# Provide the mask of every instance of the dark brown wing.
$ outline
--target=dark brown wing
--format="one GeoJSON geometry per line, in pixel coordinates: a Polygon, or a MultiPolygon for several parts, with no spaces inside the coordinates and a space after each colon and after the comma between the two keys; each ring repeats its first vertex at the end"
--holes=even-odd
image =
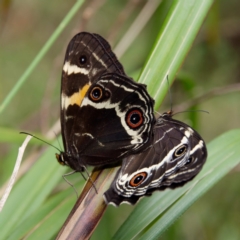
{"type": "Polygon", "coordinates": [[[124,69],[116,57],[107,41],[98,35],[85,32],[81,32],[72,38],[66,51],[62,73],[61,94],[61,128],[65,151],[69,152],[70,144],[69,139],[72,132],[73,124],[78,113],[78,109],[89,87],[98,80],[101,75],[111,72],[114,72],[123,75],[125,75],[124,69]]]}
{"type": "Polygon", "coordinates": [[[122,65],[118,61],[107,42],[100,35],[85,33],[80,33],[73,38],[69,44],[66,54],[63,68],[61,102],[61,118],[62,134],[65,151],[61,154],[64,158],[63,162],[79,172],[86,165],[100,166],[107,165],[117,162],[122,158],[129,154],[138,152],[149,145],[151,143],[153,126],[155,122],[155,118],[153,112],[153,106],[154,102],[146,90],[146,86],[135,82],[130,78],[125,75],[122,65]]]}
{"type": "Polygon", "coordinates": [[[124,159],[122,166],[115,178],[109,190],[104,195],[106,202],[119,206],[123,201],[134,205],[141,197],[151,195],[151,193],[157,190],[163,190],[166,188],[173,188],[181,186],[195,177],[201,170],[207,158],[207,150],[204,141],[197,132],[187,125],[179,121],[173,119],[169,113],[165,113],[158,119],[154,129],[154,138],[152,146],[137,155],[130,156],[124,159]]]}
{"type": "Polygon", "coordinates": [[[73,127],[74,131],[70,137],[70,141],[75,145],[69,150],[80,157],[82,162],[87,165],[91,165],[95,166],[106,165],[119,161],[119,159],[131,154],[139,152],[152,143],[152,132],[155,121],[153,110],[153,102],[146,90],[144,85],[139,84],[128,78],[115,74],[106,74],[101,77],[97,83],[93,84],[89,89],[88,95],[84,98],[81,106],[78,110],[73,127]],[[93,101],[89,96],[94,89],[101,89],[103,97],[102,100],[93,101]],[[134,113],[136,118],[135,122],[139,120],[139,124],[132,125],[129,119],[134,118],[134,113]]]}

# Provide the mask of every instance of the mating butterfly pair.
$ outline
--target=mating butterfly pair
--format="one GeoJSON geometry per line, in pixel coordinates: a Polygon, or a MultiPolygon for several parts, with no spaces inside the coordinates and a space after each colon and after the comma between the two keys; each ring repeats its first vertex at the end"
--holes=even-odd
{"type": "Polygon", "coordinates": [[[62,75],[61,100],[61,122],[62,134],[65,152],[56,155],[60,163],[68,166],[77,171],[84,171],[87,165],[96,166],[108,166],[122,164],[110,188],[104,195],[105,202],[117,205],[123,202],[134,204],[142,196],[149,195],[155,190],[161,190],[168,187],[173,188],[184,184],[195,176],[201,169],[207,157],[207,150],[204,142],[197,132],[182,122],[172,119],[171,113],[165,113],[155,120],[153,107],[154,102],[147,92],[145,85],[135,82],[126,75],[122,66],[116,57],[107,41],[97,34],[83,32],[76,35],[70,42],[66,52],[62,75]]]}

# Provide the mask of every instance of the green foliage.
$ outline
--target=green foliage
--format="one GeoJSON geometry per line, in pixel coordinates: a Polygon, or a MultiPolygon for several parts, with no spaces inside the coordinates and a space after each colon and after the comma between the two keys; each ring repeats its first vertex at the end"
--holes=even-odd
{"type": "MultiPolygon", "coordinates": [[[[19,129],[40,132],[40,129],[48,128],[58,117],[60,80],[61,65],[67,43],[73,34],[73,21],[76,25],[83,12],[77,12],[83,1],[77,1],[72,9],[67,12],[66,8],[70,9],[69,3],[56,1],[56,3],[44,3],[28,6],[25,23],[27,27],[19,30],[11,21],[5,23],[1,40],[6,47],[1,50],[3,56],[0,61],[2,67],[0,77],[6,81],[1,81],[0,94],[1,104],[0,133],[2,159],[0,171],[2,185],[6,180],[6,172],[10,172],[17,153],[16,143],[19,147],[23,137],[18,135],[19,129]],[[49,110],[45,112],[46,103],[39,107],[41,100],[47,100],[49,110]],[[79,15],[70,22],[70,18],[74,17],[74,13],[79,15]],[[56,4],[59,4],[60,11],[56,11],[56,4]],[[61,38],[57,38],[66,26],[61,38]],[[60,19],[65,19],[59,26],[60,19]],[[14,81],[20,77],[19,81],[14,81]]],[[[204,138],[212,141],[207,144],[209,155],[207,162],[202,171],[194,180],[182,188],[154,193],[150,198],[145,198],[135,207],[122,205],[118,208],[109,207],[92,239],[109,239],[111,235],[115,239],[157,239],[161,236],[165,239],[197,239],[199,228],[207,236],[226,235],[227,226],[231,226],[232,239],[240,234],[236,221],[229,216],[228,225],[223,225],[222,230],[218,230],[219,219],[215,219],[216,224],[214,233],[206,226],[208,215],[214,215],[215,201],[221,202],[221,195],[226,187],[223,183],[214,188],[218,197],[209,192],[191,207],[200,206],[193,217],[196,218],[202,214],[203,223],[194,226],[194,221],[186,221],[188,212],[182,218],[178,217],[207,191],[239,163],[239,152],[240,136],[239,123],[240,113],[237,104],[240,100],[238,96],[231,94],[207,101],[196,108],[210,110],[210,116],[192,112],[189,118],[204,138]],[[203,215],[203,208],[209,208],[211,212],[203,215]],[[202,200],[208,194],[208,199],[202,200]],[[168,227],[169,231],[164,232],[168,227]],[[173,224],[178,219],[177,224],[173,224]]],[[[207,90],[228,84],[231,78],[234,83],[234,69],[238,69],[240,59],[237,45],[232,48],[226,43],[219,40],[216,32],[219,5],[214,5],[210,13],[210,17],[202,29],[208,38],[204,42],[202,32],[185,62],[181,72],[177,73],[187,54],[212,3],[210,0],[196,1],[187,0],[181,1],[166,1],[162,2],[151,17],[147,25],[123,58],[123,66],[127,65],[127,71],[132,75],[145,65],[140,75],[139,81],[146,84],[151,95],[156,101],[157,110],[164,99],[169,87],[166,80],[167,75],[171,86],[175,77],[179,79],[171,90],[175,104],[194,97],[207,90]],[[145,49],[152,48],[151,54],[146,57],[145,49]]],[[[55,149],[49,147],[44,153],[40,153],[32,167],[17,182],[1,214],[0,221],[1,239],[53,239],[68,215],[76,199],[73,190],[60,177],[68,170],[59,166],[54,158],[55,149]]],[[[98,11],[89,21],[85,30],[98,33],[104,36],[120,10],[124,9],[126,2],[122,1],[115,3],[108,1],[101,8],[97,9],[97,4],[93,5],[98,11]]],[[[134,11],[122,27],[118,39],[124,33],[146,2],[133,7],[134,11]]],[[[20,5],[13,3],[13,21],[19,21],[22,12],[28,3],[23,1],[20,5]]],[[[80,190],[84,181],[80,175],[76,174],[69,179],[80,190]]],[[[239,212],[240,208],[239,204],[231,205],[231,193],[229,193],[229,204],[225,206],[228,212],[239,212]]],[[[56,140],[52,145],[59,146],[56,140]]],[[[167,109],[170,104],[167,97],[167,109]]],[[[240,180],[236,176],[235,183],[240,180]]],[[[223,209],[215,209],[220,213],[223,209]]]]}

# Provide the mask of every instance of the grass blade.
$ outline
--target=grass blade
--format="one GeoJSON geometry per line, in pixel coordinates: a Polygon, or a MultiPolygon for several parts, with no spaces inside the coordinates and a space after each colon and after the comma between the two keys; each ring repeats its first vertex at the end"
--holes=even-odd
{"type": "MultiPolygon", "coordinates": [[[[67,169],[59,166],[56,160],[54,160],[54,154],[55,150],[53,148],[49,148],[38,160],[31,169],[21,180],[17,182],[12,191],[1,213],[0,223],[1,229],[1,235],[2,239],[10,235],[14,228],[15,228],[20,224],[36,210],[44,201],[59,181],[61,177],[66,170],[67,169]]],[[[54,144],[57,145],[57,142],[54,144]]]]}
{"type": "Polygon", "coordinates": [[[177,71],[181,65],[192,44],[213,1],[211,0],[196,1],[186,0],[175,0],[172,5],[170,11],[160,32],[154,48],[146,64],[140,77],[139,82],[147,84],[149,93],[155,100],[155,108],[158,109],[168,90],[168,84],[165,82],[168,77],[171,86],[177,71]]]}
{"type": "Polygon", "coordinates": [[[10,102],[17,92],[27,79],[38,64],[49,50],[53,44],[67,25],[77,12],[83,3],[85,1],[81,0],[77,0],[73,7],[72,8],[53,33],[52,35],[45,44],[39,52],[32,62],[19,79],[5,98],[1,105],[0,106],[0,114],[1,114],[10,102]]]}

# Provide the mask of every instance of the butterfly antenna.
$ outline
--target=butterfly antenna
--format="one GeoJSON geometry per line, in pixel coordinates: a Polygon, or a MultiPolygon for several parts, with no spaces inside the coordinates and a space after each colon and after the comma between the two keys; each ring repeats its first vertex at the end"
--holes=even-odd
{"type": "Polygon", "coordinates": [[[157,112],[159,111],[154,110],[155,113],[159,116],[161,116],[161,113],[157,112]]]}
{"type": "Polygon", "coordinates": [[[170,104],[170,113],[172,113],[173,112],[172,107],[172,97],[170,89],[170,85],[168,77],[168,74],[166,78],[167,79],[168,89],[168,93],[170,104]]]}
{"type": "Polygon", "coordinates": [[[181,113],[192,112],[201,112],[209,114],[209,112],[208,111],[199,109],[200,110],[189,110],[177,112],[171,115],[173,116],[181,113]]]}
{"type": "Polygon", "coordinates": [[[65,181],[65,183],[66,181],[68,185],[69,184],[73,189],[77,197],[78,200],[78,194],[76,189],[73,184],[69,181],[68,181],[66,177],[75,173],[76,173],[76,171],[72,171],[72,172],[67,173],[63,175],[62,176],[65,181]]]}
{"type": "Polygon", "coordinates": [[[39,138],[36,136],[26,132],[20,132],[20,134],[25,134],[31,136],[36,139],[40,140],[40,141],[45,143],[50,146],[51,146],[56,149],[60,152],[61,152],[61,150],[55,146],[48,142],[44,140],[39,138]]]}
{"type": "MultiPolygon", "coordinates": [[[[56,133],[53,131],[58,143],[59,147],[59,149],[61,149],[61,145],[58,138],[56,133]]],[[[63,152],[63,150],[62,150],[59,152],[63,152]]]]}

